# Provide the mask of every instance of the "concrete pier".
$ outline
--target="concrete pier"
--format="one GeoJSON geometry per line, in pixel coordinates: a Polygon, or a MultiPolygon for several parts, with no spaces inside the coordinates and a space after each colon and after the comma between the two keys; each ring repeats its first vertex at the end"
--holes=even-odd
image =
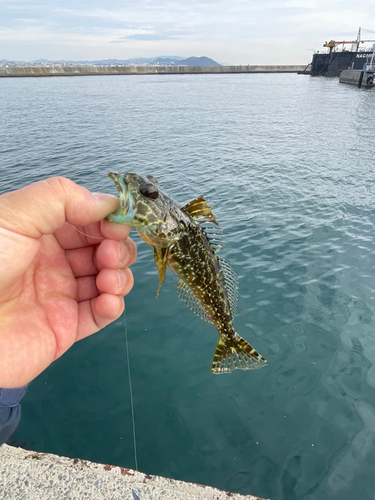
{"type": "Polygon", "coordinates": [[[0,67],[0,77],[31,77],[64,76],[82,76],[105,75],[131,75],[170,74],[212,74],[235,73],[296,73],[305,69],[306,65],[244,65],[240,66],[143,66],[111,67],[89,66],[51,67],[0,67]]]}
{"type": "Polygon", "coordinates": [[[339,82],[349,84],[355,85],[359,87],[374,87],[375,79],[375,75],[374,71],[370,70],[371,71],[361,70],[347,69],[340,72],[339,82]]]}
{"type": "Polygon", "coordinates": [[[0,498],[4,499],[47,500],[60,500],[65,498],[71,500],[134,500],[138,498],[142,500],[264,500],[257,497],[221,491],[211,487],[149,475],[126,468],[95,463],[76,458],[72,459],[49,454],[35,452],[9,446],[4,444],[0,448],[0,498]]]}

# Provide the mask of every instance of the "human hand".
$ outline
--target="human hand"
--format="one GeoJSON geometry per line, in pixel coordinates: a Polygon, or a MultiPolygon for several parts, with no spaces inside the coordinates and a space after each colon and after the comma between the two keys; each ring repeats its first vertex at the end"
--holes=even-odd
{"type": "Polygon", "coordinates": [[[17,388],[27,384],[77,341],[101,329],[119,317],[124,309],[123,295],[127,294],[133,286],[133,276],[128,268],[136,259],[136,246],[128,236],[130,227],[102,220],[118,207],[118,200],[115,196],[100,194],[94,196],[87,190],[64,178],[51,178],[0,196],[0,388],[17,388]],[[91,236],[85,236],[77,231],[74,226],[84,233],[91,236]]]}

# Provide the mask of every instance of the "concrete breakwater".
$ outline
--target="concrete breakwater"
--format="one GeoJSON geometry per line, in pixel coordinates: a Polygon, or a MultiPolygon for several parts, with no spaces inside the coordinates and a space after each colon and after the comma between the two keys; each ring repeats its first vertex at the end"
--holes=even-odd
{"type": "Polygon", "coordinates": [[[64,76],[82,76],[105,75],[139,75],[162,74],[212,74],[235,73],[296,73],[304,70],[305,65],[244,65],[240,66],[138,66],[116,67],[83,66],[57,67],[0,67],[0,77],[31,77],[64,76]]]}
{"type": "Polygon", "coordinates": [[[73,459],[55,455],[35,452],[9,446],[3,444],[0,448],[0,498],[36,500],[60,500],[64,498],[71,500],[132,500],[136,498],[143,500],[264,500],[258,497],[221,491],[215,488],[146,474],[134,470],[121,467],[95,463],[77,458],[73,459]]]}

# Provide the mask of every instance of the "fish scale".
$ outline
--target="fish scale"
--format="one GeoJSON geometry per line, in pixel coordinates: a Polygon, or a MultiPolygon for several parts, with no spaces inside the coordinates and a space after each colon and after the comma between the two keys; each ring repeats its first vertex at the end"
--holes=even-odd
{"type": "Polygon", "coordinates": [[[142,176],[132,173],[122,175],[117,172],[112,172],[108,175],[114,182],[119,192],[120,205],[116,211],[108,216],[108,220],[118,223],[128,224],[136,228],[142,239],[154,249],[154,257],[159,276],[158,295],[165,279],[167,266],[180,278],[177,289],[178,296],[187,304],[192,311],[204,320],[210,322],[217,328],[220,338],[213,358],[212,373],[229,373],[234,369],[252,370],[266,365],[267,361],[251,346],[234,331],[233,323],[237,302],[238,279],[231,266],[216,255],[222,246],[222,234],[215,216],[203,196],[199,197],[182,207],[162,190],[154,176],[142,176]]]}
{"type": "Polygon", "coordinates": [[[225,337],[225,330],[229,331],[232,324],[232,319],[230,311],[222,272],[218,264],[218,260],[210,246],[207,239],[202,231],[199,231],[199,227],[193,225],[189,230],[189,234],[185,236],[174,245],[169,254],[169,266],[188,286],[199,299],[203,308],[208,316],[218,329],[221,336],[225,337]]]}

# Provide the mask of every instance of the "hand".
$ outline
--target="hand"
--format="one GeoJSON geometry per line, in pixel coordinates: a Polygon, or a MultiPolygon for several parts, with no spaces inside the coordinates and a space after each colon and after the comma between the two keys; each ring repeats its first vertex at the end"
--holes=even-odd
{"type": "Polygon", "coordinates": [[[94,195],[66,178],[51,178],[0,196],[0,387],[5,388],[21,387],[29,382],[60,356],[75,342],[101,329],[120,316],[124,308],[123,296],[129,292],[133,285],[132,273],[128,268],[136,259],[136,248],[134,242],[128,238],[130,227],[102,220],[117,207],[119,202],[115,196],[102,194],[94,195]],[[74,226],[90,237],[78,233],[74,226]]]}

